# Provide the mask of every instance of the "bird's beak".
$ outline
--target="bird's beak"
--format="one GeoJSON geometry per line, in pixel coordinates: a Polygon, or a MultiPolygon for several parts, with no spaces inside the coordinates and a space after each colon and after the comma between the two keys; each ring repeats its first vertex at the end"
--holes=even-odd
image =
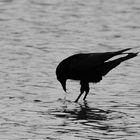
{"type": "Polygon", "coordinates": [[[66,80],[64,80],[60,82],[62,86],[64,91],[66,92],[66,80]]]}

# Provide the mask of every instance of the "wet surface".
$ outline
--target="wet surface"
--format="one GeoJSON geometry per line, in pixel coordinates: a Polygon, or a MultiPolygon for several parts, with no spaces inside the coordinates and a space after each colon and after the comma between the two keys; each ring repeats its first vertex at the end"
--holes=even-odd
{"type": "Polygon", "coordinates": [[[90,85],[91,89],[86,101],[79,100],[79,104],[73,102],[77,97],[79,93],[79,83],[74,81],[68,81],[67,85],[68,93],[64,93],[59,82],[56,80],[55,71],[56,67],[61,60],[72,54],[80,52],[96,52],[111,51],[125,48],[132,47],[134,52],[140,51],[140,43],[139,39],[140,33],[140,20],[139,16],[140,10],[140,0],[133,1],[129,0],[114,0],[110,1],[100,0],[91,1],[77,0],[70,0],[66,1],[62,0],[21,0],[1,0],[0,3],[0,127],[0,139],[11,140],[41,139],[56,140],[110,140],[139,140],[140,134],[140,57],[137,57],[125,62],[112,71],[99,83],[90,85]]]}

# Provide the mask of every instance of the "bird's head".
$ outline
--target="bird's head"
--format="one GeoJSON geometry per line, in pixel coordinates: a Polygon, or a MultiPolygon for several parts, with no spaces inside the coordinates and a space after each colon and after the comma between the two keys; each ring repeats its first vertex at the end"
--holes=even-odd
{"type": "Polygon", "coordinates": [[[56,73],[57,79],[61,84],[63,88],[63,89],[66,93],[66,80],[68,79],[66,75],[67,72],[65,70],[67,69],[61,64],[59,64],[56,70],[56,73]]]}
{"type": "Polygon", "coordinates": [[[66,92],[66,80],[68,79],[64,78],[61,78],[63,77],[59,78],[57,76],[58,81],[60,82],[62,86],[64,91],[66,92]]]}

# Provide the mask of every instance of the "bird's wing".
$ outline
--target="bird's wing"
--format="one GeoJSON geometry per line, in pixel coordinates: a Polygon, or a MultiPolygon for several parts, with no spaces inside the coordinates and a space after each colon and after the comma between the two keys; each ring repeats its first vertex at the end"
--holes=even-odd
{"type": "Polygon", "coordinates": [[[102,53],[92,53],[90,54],[81,54],[75,55],[71,61],[69,66],[70,66],[71,69],[78,71],[80,70],[81,72],[81,70],[84,71],[82,70],[87,69],[95,67],[103,63],[111,57],[110,55],[112,54],[102,53]]]}
{"type": "Polygon", "coordinates": [[[129,49],[126,49],[114,52],[97,53],[81,54],[73,55],[69,65],[70,69],[78,72],[81,71],[85,72],[86,71],[90,71],[88,70],[93,69],[97,67],[102,64],[109,59],[117,55],[121,54],[125,51],[129,50],[131,48],[127,48],[129,49]]]}

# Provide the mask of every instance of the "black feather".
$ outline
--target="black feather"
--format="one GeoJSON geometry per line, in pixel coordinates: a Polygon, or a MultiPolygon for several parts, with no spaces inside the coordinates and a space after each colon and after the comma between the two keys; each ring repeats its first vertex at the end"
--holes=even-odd
{"type": "Polygon", "coordinates": [[[84,101],[89,91],[89,83],[91,82],[96,83],[103,79],[101,78],[104,76],[110,71],[117,66],[122,62],[137,56],[138,53],[122,53],[131,49],[132,48],[128,48],[122,50],[113,52],[95,53],[82,53],[73,55],[63,60],[57,67],[56,72],[57,78],[62,85],[62,86],[65,92],[66,90],[66,80],[69,79],[75,80],[79,80],[81,85],[81,92],[76,101],[77,102],[80,97],[83,93],[85,91],[86,93],[84,99],[84,101]],[[128,54],[125,56],[121,56],[121,57],[114,60],[110,60],[111,58],[115,56],[121,55],[123,54],[128,54]]]}

